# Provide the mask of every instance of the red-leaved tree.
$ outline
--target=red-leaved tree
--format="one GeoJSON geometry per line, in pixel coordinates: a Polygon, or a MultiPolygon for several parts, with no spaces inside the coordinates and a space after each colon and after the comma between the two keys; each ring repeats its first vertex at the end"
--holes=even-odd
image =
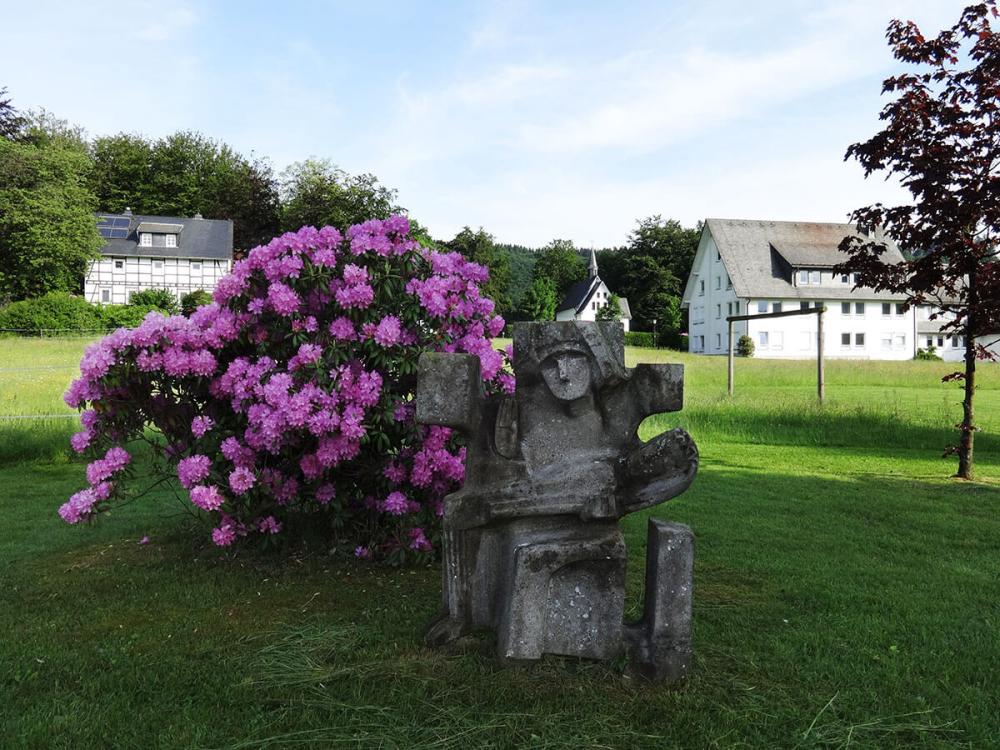
{"type": "Polygon", "coordinates": [[[1000,262],[997,248],[1000,235],[1000,32],[991,26],[998,16],[997,0],[991,0],[966,7],[956,25],[928,39],[912,21],[891,21],[886,37],[896,59],[917,68],[886,79],[882,91],[894,97],[879,114],[886,126],[869,140],[849,146],[845,159],[856,158],[864,168],[866,177],[879,170],[897,176],[913,196],[913,204],[888,207],[880,203],[853,211],[852,220],[867,227],[882,226],[912,257],[900,265],[887,263],[881,257],[884,247],[877,239],[847,237],[840,246],[850,257],[839,270],[858,273],[858,285],[907,295],[910,306],[930,305],[943,330],[965,337],[964,369],[944,379],[964,381],[963,417],[959,427],[959,443],[946,452],[958,454],[957,476],[968,479],[973,477],[974,407],[976,361],[994,358],[987,348],[990,335],[1000,331],[1000,262]]]}

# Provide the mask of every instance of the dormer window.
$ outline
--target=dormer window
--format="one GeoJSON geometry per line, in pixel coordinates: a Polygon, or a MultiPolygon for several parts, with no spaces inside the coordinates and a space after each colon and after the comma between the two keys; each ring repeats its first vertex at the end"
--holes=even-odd
{"type": "Polygon", "coordinates": [[[147,232],[140,233],[140,246],[145,247],[151,247],[153,243],[152,242],[152,234],[147,232]]]}
{"type": "Polygon", "coordinates": [[[799,270],[798,275],[798,285],[819,285],[821,282],[821,272],[817,270],[799,270]]]}
{"type": "Polygon", "coordinates": [[[177,248],[177,235],[173,234],[165,234],[165,246],[169,248],[177,248]]]}

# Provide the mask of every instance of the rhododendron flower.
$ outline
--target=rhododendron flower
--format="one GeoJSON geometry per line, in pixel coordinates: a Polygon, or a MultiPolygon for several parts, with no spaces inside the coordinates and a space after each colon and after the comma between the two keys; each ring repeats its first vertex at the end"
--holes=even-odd
{"type": "Polygon", "coordinates": [[[410,549],[421,551],[430,551],[432,547],[422,528],[417,527],[409,530],[408,534],[410,539],[409,545],[410,549]]]}
{"type": "Polygon", "coordinates": [[[224,499],[219,490],[215,485],[203,486],[205,485],[194,486],[190,491],[190,496],[193,504],[207,511],[213,511],[217,510],[222,506],[224,499]]]}
{"type": "Polygon", "coordinates": [[[385,347],[392,346],[399,343],[401,336],[400,321],[395,315],[387,315],[380,321],[375,329],[373,336],[374,340],[380,345],[385,347]]]}
{"type": "Polygon", "coordinates": [[[408,505],[408,501],[406,497],[403,493],[397,491],[389,494],[383,504],[383,510],[388,513],[395,515],[400,515],[406,512],[408,505]]]}
{"type": "Polygon", "coordinates": [[[77,453],[83,453],[90,444],[93,437],[92,433],[88,430],[84,430],[73,435],[70,440],[72,449],[77,453]]]}
{"type": "Polygon", "coordinates": [[[223,547],[231,545],[236,540],[236,533],[231,523],[225,523],[212,530],[212,541],[218,546],[223,547]]]}
{"type": "Polygon", "coordinates": [[[258,529],[261,533],[276,534],[280,532],[283,525],[272,516],[268,516],[268,517],[261,519],[258,525],[258,529]]]}
{"type": "Polygon", "coordinates": [[[237,495],[241,495],[254,486],[255,482],[254,474],[248,469],[244,467],[239,467],[229,474],[229,486],[237,495]]]}
{"type": "Polygon", "coordinates": [[[177,468],[177,474],[182,486],[188,489],[202,480],[207,477],[211,469],[211,462],[207,455],[194,455],[179,461],[177,468]]]}
{"type": "Polygon", "coordinates": [[[195,436],[201,438],[210,430],[213,424],[213,420],[209,417],[205,416],[201,416],[195,418],[192,422],[191,430],[195,436]]]}

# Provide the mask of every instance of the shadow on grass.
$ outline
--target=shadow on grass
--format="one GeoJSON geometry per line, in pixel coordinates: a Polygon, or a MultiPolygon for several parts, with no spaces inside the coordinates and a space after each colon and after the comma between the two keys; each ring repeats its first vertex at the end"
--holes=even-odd
{"type": "Polygon", "coordinates": [[[71,436],[81,428],[77,419],[48,419],[0,420],[0,466],[10,466],[29,461],[54,462],[62,462],[70,459],[72,455],[69,442],[71,436]]]}
{"type": "MultiPolygon", "coordinates": [[[[684,427],[699,441],[747,444],[789,445],[812,447],[841,447],[864,448],[876,455],[893,454],[901,449],[920,450],[941,455],[946,447],[957,442],[959,432],[947,423],[938,427],[914,422],[912,415],[875,408],[828,408],[812,403],[794,405],[780,402],[774,404],[756,404],[752,407],[736,404],[692,405],[679,412],[651,416],[644,421],[639,434],[645,439],[675,427],[684,427]]],[[[996,458],[1000,453],[1000,436],[985,432],[976,432],[976,451],[996,458]]]]}

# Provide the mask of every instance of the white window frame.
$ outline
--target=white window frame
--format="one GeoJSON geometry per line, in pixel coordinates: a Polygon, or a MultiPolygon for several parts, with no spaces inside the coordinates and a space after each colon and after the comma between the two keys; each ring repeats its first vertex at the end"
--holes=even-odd
{"type": "Polygon", "coordinates": [[[152,233],[144,232],[140,234],[140,246],[145,247],[152,247],[152,233]]]}
{"type": "Polygon", "coordinates": [[[177,248],[177,235],[171,233],[165,234],[165,246],[169,248],[177,248]]]}
{"type": "Polygon", "coordinates": [[[111,290],[106,288],[100,289],[100,298],[102,304],[107,304],[111,302],[111,290]]]}

